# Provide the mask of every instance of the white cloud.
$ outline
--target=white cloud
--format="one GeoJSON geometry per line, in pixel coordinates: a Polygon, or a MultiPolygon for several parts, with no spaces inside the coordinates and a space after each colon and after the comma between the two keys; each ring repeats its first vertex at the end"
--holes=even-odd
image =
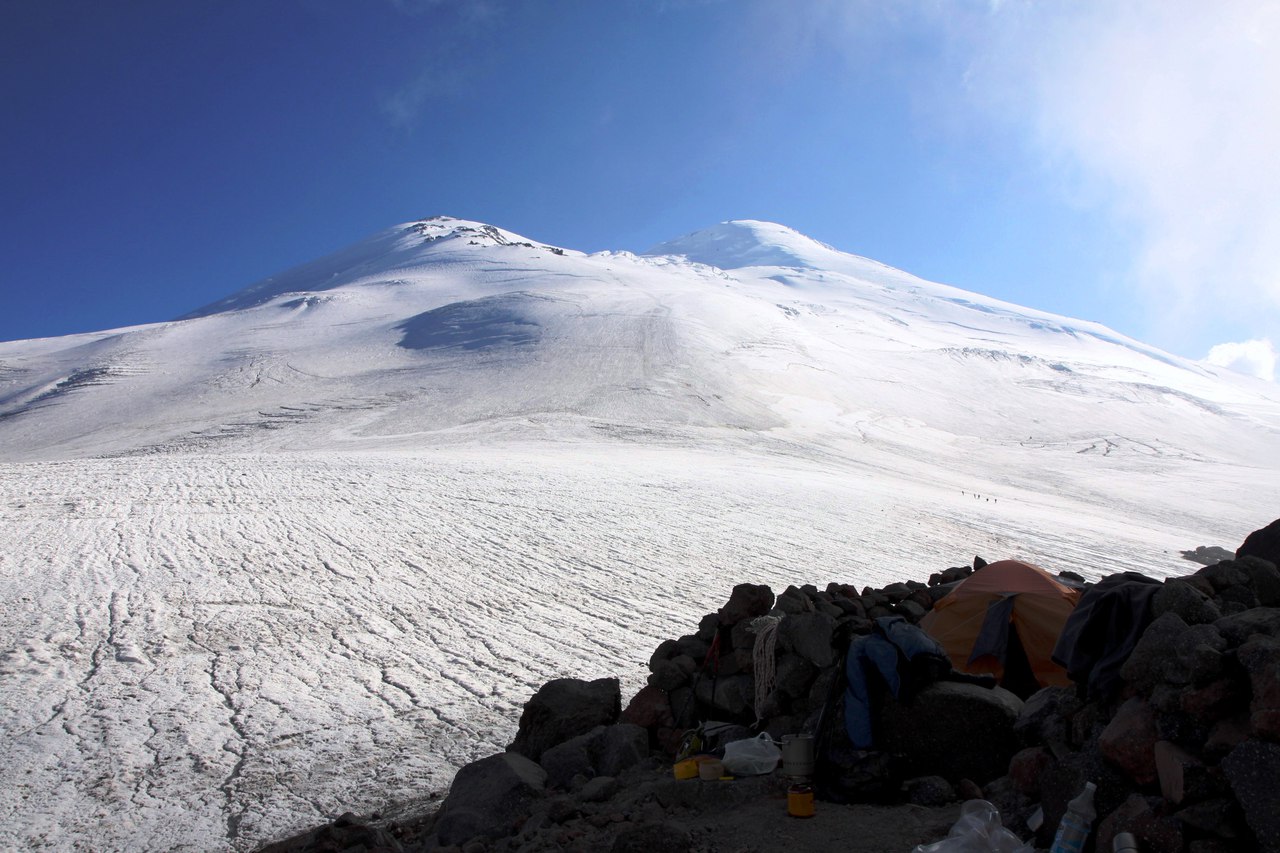
{"type": "Polygon", "coordinates": [[[1138,0],[1061,3],[1008,0],[989,9],[992,26],[987,42],[975,50],[970,85],[1049,156],[1051,168],[1070,177],[1070,190],[1100,205],[1126,227],[1135,229],[1141,246],[1131,274],[1161,331],[1170,336],[1191,330],[1209,319],[1255,333],[1280,319],[1280,139],[1280,4],[1270,0],[1138,0]]]}
{"type": "Polygon", "coordinates": [[[1210,364],[1257,377],[1269,381],[1274,381],[1277,353],[1269,338],[1219,344],[1212,348],[1204,360],[1210,364]]]}

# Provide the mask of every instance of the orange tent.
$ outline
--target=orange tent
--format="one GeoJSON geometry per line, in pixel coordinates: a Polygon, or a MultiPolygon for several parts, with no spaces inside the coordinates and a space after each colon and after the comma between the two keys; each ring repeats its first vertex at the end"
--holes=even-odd
{"type": "Polygon", "coordinates": [[[1052,649],[1082,592],[1058,581],[1042,568],[1016,560],[1004,560],[982,567],[937,602],[920,626],[943,646],[957,670],[973,673],[991,673],[1016,692],[1030,692],[1037,686],[1068,686],[1070,682],[1064,669],[1051,660],[1052,649]],[[1008,681],[1019,680],[1022,691],[1008,681]]]}

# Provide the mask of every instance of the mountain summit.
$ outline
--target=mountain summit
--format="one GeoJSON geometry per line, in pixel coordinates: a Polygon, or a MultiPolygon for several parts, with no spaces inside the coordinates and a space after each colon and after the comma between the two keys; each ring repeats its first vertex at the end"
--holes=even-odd
{"type": "Polygon", "coordinates": [[[757,266],[800,267],[812,269],[826,269],[850,256],[838,252],[832,247],[808,237],[788,227],[774,223],[754,220],[734,220],[722,223],[658,245],[649,250],[646,255],[671,255],[682,256],[692,261],[728,270],[757,266]]]}

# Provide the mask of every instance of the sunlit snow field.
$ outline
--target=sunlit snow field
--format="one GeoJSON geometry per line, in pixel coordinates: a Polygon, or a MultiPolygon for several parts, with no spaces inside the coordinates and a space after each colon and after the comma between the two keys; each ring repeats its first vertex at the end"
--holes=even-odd
{"type": "Polygon", "coordinates": [[[0,766],[0,844],[18,848],[242,850],[348,810],[369,811],[444,788],[459,765],[502,748],[512,736],[522,703],[548,678],[619,675],[628,695],[641,686],[646,658],[661,639],[686,633],[739,582],[880,584],[927,574],[974,556],[1020,557],[1093,576],[1122,568],[1165,574],[1191,570],[1173,551],[1209,542],[1233,545],[1245,532],[1233,518],[1187,530],[1188,518],[1154,500],[1150,514],[1118,517],[1095,497],[1118,489],[1100,481],[1095,496],[1045,496],[987,480],[978,499],[968,478],[938,473],[892,477],[850,459],[619,445],[545,446],[490,450],[457,448],[418,453],[174,456],[0,466],[0,573],[16,606],[2,621],[0,680],[6,759],[0,766]]]}

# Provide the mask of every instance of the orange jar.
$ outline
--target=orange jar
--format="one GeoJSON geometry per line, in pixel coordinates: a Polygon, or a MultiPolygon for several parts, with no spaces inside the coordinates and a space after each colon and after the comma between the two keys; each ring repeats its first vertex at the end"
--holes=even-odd
{"type": "Polygon", "coordinates": [[[803,784],[793,784],[788,789],[788,812],[791,817],[806,818],[814,816],[814,799],[812,786],[803,784]]]}

